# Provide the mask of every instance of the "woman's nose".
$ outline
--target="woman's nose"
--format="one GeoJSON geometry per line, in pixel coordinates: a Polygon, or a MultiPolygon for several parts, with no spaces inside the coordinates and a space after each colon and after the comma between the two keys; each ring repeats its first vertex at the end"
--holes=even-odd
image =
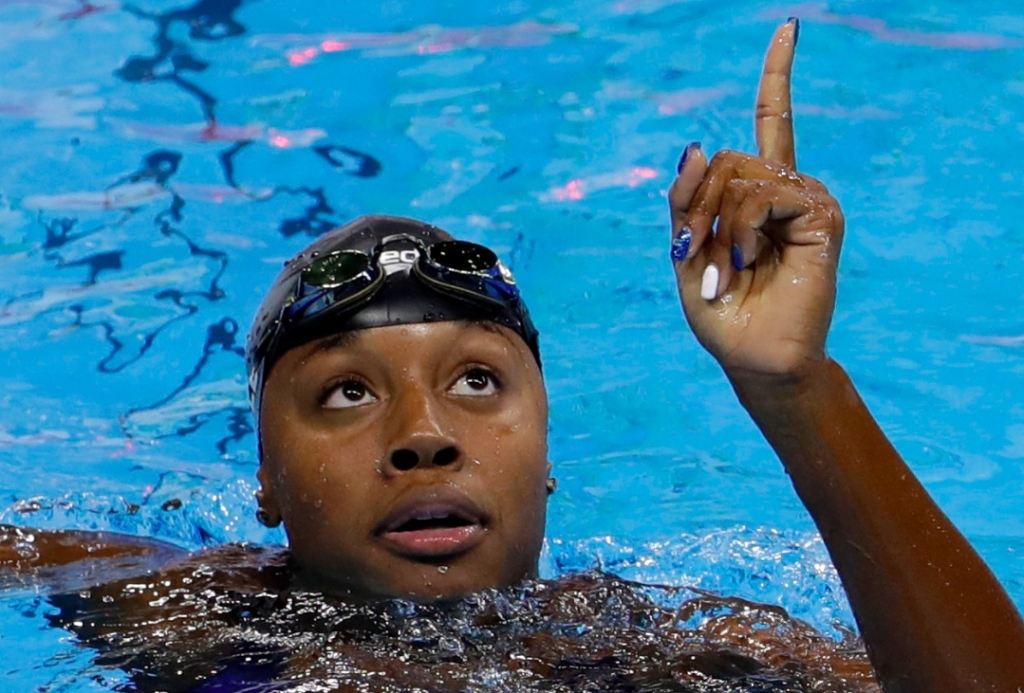
{"type": "Polygon", "coordinates": [[[441,407],[428,392],[406,391],[399,399],[391,417],[393,425],[390,449],[385,457],[384,472],[390,474],[407,472],[417,468],[447,468],[453,472],[461,468],[464,456],[457,441],[446,429],[440,413],[441,407]]]}
{"type": "Polygon", "coordinates": [[[415,447],[406,447],[393,450],[390,455],[390,465],[395,471],[402,472],[409,471],[419,466],[429,466],[443,467],[450,466],[457,468],[455,464],[460,461],[461,453],[455,445],[424,445],[424,441],[417,441],[415,447]]]}

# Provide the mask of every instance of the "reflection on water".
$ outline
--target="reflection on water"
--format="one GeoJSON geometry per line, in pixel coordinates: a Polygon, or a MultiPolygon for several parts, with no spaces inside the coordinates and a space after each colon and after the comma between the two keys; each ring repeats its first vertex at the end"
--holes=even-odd
{"type": "Polygon", "coordinates": [[[778,609],[737,599],[723,599],[689,589],[641,585],[594,572],[573,575],[557,581],[535,581],[513,589],[485,592],[455,603],[424,605],[398,600],[359,604],[289,589],[284,554],[255,549],[230,548],[157,578],[130,575],[100,587],[68,591],[48,599],[59,611],[47,617],[51,623],[73,631],[82,643],[97,650],[96,664],[128,672],[137,691],[322,691],[345,690],[374,691],[698,691],[702,692],[845,691],[870,681],[866,657],[852,636],[836,642],[778,609]]]}

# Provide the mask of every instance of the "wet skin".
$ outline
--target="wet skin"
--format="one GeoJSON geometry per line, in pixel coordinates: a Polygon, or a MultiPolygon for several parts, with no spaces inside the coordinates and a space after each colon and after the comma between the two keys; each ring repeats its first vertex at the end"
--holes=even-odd
{"type": "Polygon", "coordinates": [[[514,332],[490,323],[445,322],[375,328],[328,338],[289,351],[274,365],[266,384],[260,421],[262,506],[272,521],[282,520],[304,583],[337,593],[434,599],[460,596],[477,590],[511,585],[534,575],[544,535],[549,464],[547,457],[547,401],[539,367],[524,342],[514,332]]]}

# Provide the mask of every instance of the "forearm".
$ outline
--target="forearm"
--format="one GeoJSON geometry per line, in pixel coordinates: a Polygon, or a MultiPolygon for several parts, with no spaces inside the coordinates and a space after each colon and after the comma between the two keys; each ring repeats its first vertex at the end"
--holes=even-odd
{"type": "Polygon", "coordinates": [[[878,427],[840,366],[828,360],[787,381],[731,374],[737,394],[783,462],[797,492],[817,524],[843,582],[874,665],[886,690],[904,693],[1017,692],[1024,683],[1024,624],[1011,601],[986,565],[923,488],[878,427]]]}

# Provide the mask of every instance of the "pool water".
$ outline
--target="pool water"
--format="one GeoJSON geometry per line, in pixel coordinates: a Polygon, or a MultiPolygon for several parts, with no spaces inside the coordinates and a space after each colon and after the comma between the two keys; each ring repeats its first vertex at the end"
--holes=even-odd
{"type": "MultiPolygon", "coordinates": [[[[671,2],[666,0],[334,3],[212,0],[138,3],[3,0],[0,8],[0,338],[0,521],[32,526],[110,529],[166,539],[191,549],[228,541],[282,542],[255,522],[251,497],[257,463],[244,382],[242,349],[250,318],[281,262],[318,234],[363,212],[414,215],[496,248],[512,265],[539,327],[552,410],[551,444],[559,490],[552,500],[543,570],[548,577],[596,567],[647,583],[696,586],[780,605],[827,632],[853,621],[825,552],[781,468],[680,316],[669,264],[665,192],[685,143],[699,139],[707,150],[753,148],[751,109],[763,50],[774,26],[791,14],[803,19],[794,83],[799,167],[824,181],[843,205],[848,225],[830,353],[847,367],[877,418],[937,500],[981,551],[1019,606],[1024,604],[1024,484],[1024,320],[1021,316],[1024,240],[1020,153],[1024,148],[1024,18],[1010,0],[970,8],[957,2],[671,2]]],[[[110,685],[68,634],[47,624],[47,602],[21,592],[0,598],[0,673],[11,690],[101,690],[110,685]]]]}

